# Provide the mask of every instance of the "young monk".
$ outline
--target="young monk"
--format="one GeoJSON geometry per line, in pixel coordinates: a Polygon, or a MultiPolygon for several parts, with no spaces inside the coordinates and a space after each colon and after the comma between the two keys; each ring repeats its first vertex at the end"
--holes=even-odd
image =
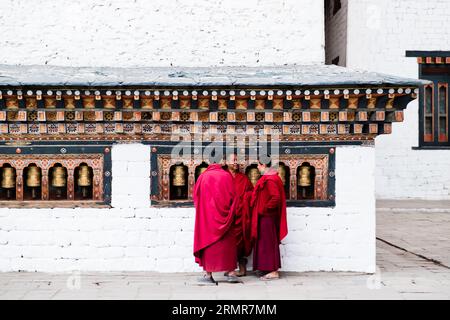
{"type": "Polygon", "coordinates": [[[226,167],[233,177],[236,191],[235,206],[236,206],[235,225],[235,232],[237,244],[237,257],[239,265],[239,270],[237,274],[238,277],[242,276],[246,276],[247,267],[247,258],[250,254],[252,249],[251,238],[251,220],[250,203],[253,187],[253,186],[247,176],[239,171],[238,158],[236,154],[230,154],[227,160],[226,167]]]}
{"type": "Polygon", "coordinates": [[[203,267],[205,274],[199,281],[203,283],[216,283],[212,275],[213,272],[227,272],[227,281],[233,283],[240,282],[236,276],[235,268],[237,263],[236,248],[236,239],[233,226],[235,217],[234,200],[236,196],[234,183],[232,175],[227,171],[223,169],[221,165],[217,163],[213,163],[199,176],[194,188],[193,198],[196,210],[194,236],[194,254],[196,263],[203,267]]]}
{"type": "Polygon", "coordinates": [[[271,280],[280,278],[278,270],[281,266],[280,250],[279,245],[281,241],[287,234],[286,201],[283,184],[278,174],[277,170],[271,167],[271,162],[263,163],[259,160],[258,169],[261,173],[261,177],[256,184],[253,192],[251,201],[252,211],[252,227],[251,234],[254,241],[253,269],[266,274],[259,278],[262,280],[271,280]]]}

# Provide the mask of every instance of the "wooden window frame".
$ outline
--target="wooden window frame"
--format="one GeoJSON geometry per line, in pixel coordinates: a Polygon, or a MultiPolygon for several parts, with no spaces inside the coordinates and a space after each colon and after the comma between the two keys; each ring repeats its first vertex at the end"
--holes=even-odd
{"type": "Polygon", "coordinates": [[[8,146],[4,145],[0,145],[0,168],[5,163],[10,164],[16,170],[16,192],[15,199],[8,200],[4,199],[0,200],[0,208],[50,208],[101,207],[110,207],[111,199],[111,181],[112,177],[111,172],[111,145],[94,146],[84,145],[62,145],[56,144],[43,145],[8,146]],[[23,169],[33,162],[41,169],[41,194],[39,199],[29,200],[23,198],[24,188],[26,183],[23,178],[23,169]],[[74,188],[76,184],[75,180],[75,170],[81,163],[85,163],[93,169],[92,184],[93,192],[92,199],[77,199],[74,188]],[[60,163],[67,169],[67,198],[55,200],[50,198],[50,185],[49,174],[50,170],[56,163],[60,163]]]}
{"type": "Polygon", "coordinates": [[[434,142],[435,138],[435,102],[435,89],[434,84],[430,84],[423,87],[423,95],[422,93],[423,101],[422,100],[423,105],[422,112],[423,114],[421,118],[423,122],[423,126],[422,137],[424,143],[430,143],[434,142]],[[427,102],[429,98],[428,92],[429,90],[428,89],[432,90],[431,91],[431,101],[430,99],[431,107],[431,133],[427,134],[425,130],[426,128],[427,118],[428,116],[426,112],[427,106],[427,102]]]}
{"type": "Polygon", "coordinates": [[[449,141],[449,100],[448,83],[444,83],[440,82],[438,84],[437,91],[437,95],[438,95],[437,99],[438,105],[437,104],[438,124],[438,142],[441,143],[448,143],[449,141]],[[445,98],[444,102],[445,106],[445,116],[446,120],[445,124],[446,130],[445,129],[446,134],[446,138],[445,140],[441,140],[440,125],[441,125],[440,119],[441,115],[440,110],[441,104],[440,106],[441,98],[441,88],[445,88],[445,98]]]}
{"type": "Polygon", "coordinates": [[[419,147],[413,149],[450,149],[450,142],[449,133],[450,125],[449,102],[449,92],[448,87],[450,80],[450,75],[447,73],[448,69],[441,69],[443,73],[439,73],[439,71],[442,66],[431,65],[431,66],[419,64],[419,78],[431,81],[433,83],[425,85],[420,88],[419,111],[419,147]],[[425,138],[425,115],[427,94],[426,89],[432,87],[432,112],[433,116],[432,129],[432,140],[425,138]],[[446,87],[446,98],[445,102],[446,118],[446,123],[447,141],[441,141],[440,136],[440,91],[442,87],[446,87]]]}
{"type": "MultiPolygon", "coordinates": [[[[289,197],[286,204],[290,207],[335,207],[335,152],[336,148],[333,146],[327,147],[321,146],[317,147],[286,145],[280,145],[280,151],[279,162],[282,162],[290,168],[290,179],[288,187],[290,188],[289,197]],[[304,162],[308,162],[317,168],[320,173],[320,177],[316,176],[315,186],[316,198],[314,199],[297,200],[296,182],[297,180],[297,168],[304,162]]],[[[151,153],[150,157],[151,165],[151,178],[150,195],[152,207],[193,207],[192,193],[195,182],[195,169],[203,160],[195,162],[194,160],[184,161],[183,160],[171,159],[171,151],[173,147],[169,144],[153,144],[151,147],[151,153]],[[188,198],[185,200],[170,200],[170,183],[169,174],[171,166],[178,163],[182,163],[188,167],[188,198]]],[[[247,167],[253,163],[247,160],[246,164],[241,166],[241,171],[244,172],[247,167]]],[[[248,146],[245,153],[248,154],[248,146]]]]}

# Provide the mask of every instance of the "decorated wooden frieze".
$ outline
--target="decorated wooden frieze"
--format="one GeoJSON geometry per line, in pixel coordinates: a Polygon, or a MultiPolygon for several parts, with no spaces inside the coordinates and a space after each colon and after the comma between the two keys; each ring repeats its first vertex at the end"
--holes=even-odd
{"type": "Polygon", "coordinates": [[[336,88],[272,89],[221,89],[205,88],[201,90],[183,89],[114,89],[76,88],[56,90],[34,89],[16,89],[2,90],[0,94],[0,139],[5,140],[27,139],[32,140],[83,140],[87,139],[116,140],[122,135],[129,135],[128,139],[151,139],[166,140],[171,134],[185,133],[198,134],[198,123],[202,124],[200,130],[211,133],[234,132],[232,133],[281,134],[285,140],[311,140],[318,136],[327,140],[347,140],[347,135],[359,140],[372,139],[377,135],[391,133],[391,123],[403,121],[403,110],[409,102],[417,97],[418,89],[410,87],[362,87],[360,88],[336,88]]]}

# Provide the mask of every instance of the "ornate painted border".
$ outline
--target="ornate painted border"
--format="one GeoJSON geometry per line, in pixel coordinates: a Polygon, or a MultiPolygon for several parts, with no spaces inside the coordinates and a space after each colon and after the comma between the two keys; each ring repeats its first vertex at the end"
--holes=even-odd
{"type": "Polygon", "coordinates": [[[42,200],[49,200],[49,184],[48,177],[49,169],[58,163],[67,169],[67,200],[71,201],[75,201],[74,179],[74,171],[81,163],[85,163],[93,169],[93,200],[98,201],[103,201],[103,169],[104,163],[103,154],[91,154],[75,155],[76,154],[65,155],[32,154],[34,155],[4,155],[0,157],[0,168],[5,164],[11,165],[16,171],[16,201],[23,201],[24,195],[24,191],[23,170],[29,165],[34,163],[41,169],[42,189],[42,200]]]}

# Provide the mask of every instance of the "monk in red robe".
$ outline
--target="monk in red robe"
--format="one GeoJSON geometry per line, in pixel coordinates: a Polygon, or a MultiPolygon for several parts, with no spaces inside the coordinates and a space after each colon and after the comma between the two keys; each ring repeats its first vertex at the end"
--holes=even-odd
{"type": "Polygon", "coordinates": [[[206,273],[199,281],[206,283],[216,283],[212,276],[212,272],[227,272],[228,276],[227,281],[234,283],[239,281],[234,270],[237,264],[236,245],[236,239],[233,226],[234,226],[235,211],[234,207],[235,189],[233,178],[229,172],[223,169],[221,165],[216,163],[210,165],[198,178],[194,188],[193,197],[196,210],[194,236],[194,254],[196,263],[203,267],[206,273]]]}
{"type": "Polygon", "coordinates": [[[252,249],[251,236],[251,219],[250,202],[253,189],[253,185],[245,174],[239,172],[238,158],[236,154],[232,154],[228,157],[227,164],[227,168],[233,177],[236,190],[236,194],[235,205],[236,211],[235,224],[234,228],[237,242],[237,257],[239,265],[239,270],[236,276],[246,276],[246,272],[247,258],[250,254],[252,249]]]}
{"type": "Polygon", "coordinates": [[[279,279],[279,274],[278,270],[281,266],[280,250],[279,245],[281,241],[287,234],[286,199],[283,184],[276,169],[272,168],[270,161],[265,164],[259,162],[258,169],[262,175],[256,184],[253,192],[251,201],[252,211],[252,226],[251,235],[254,242],[253,269],[266,274],[259,279],[264,280],[279,279]]]}

